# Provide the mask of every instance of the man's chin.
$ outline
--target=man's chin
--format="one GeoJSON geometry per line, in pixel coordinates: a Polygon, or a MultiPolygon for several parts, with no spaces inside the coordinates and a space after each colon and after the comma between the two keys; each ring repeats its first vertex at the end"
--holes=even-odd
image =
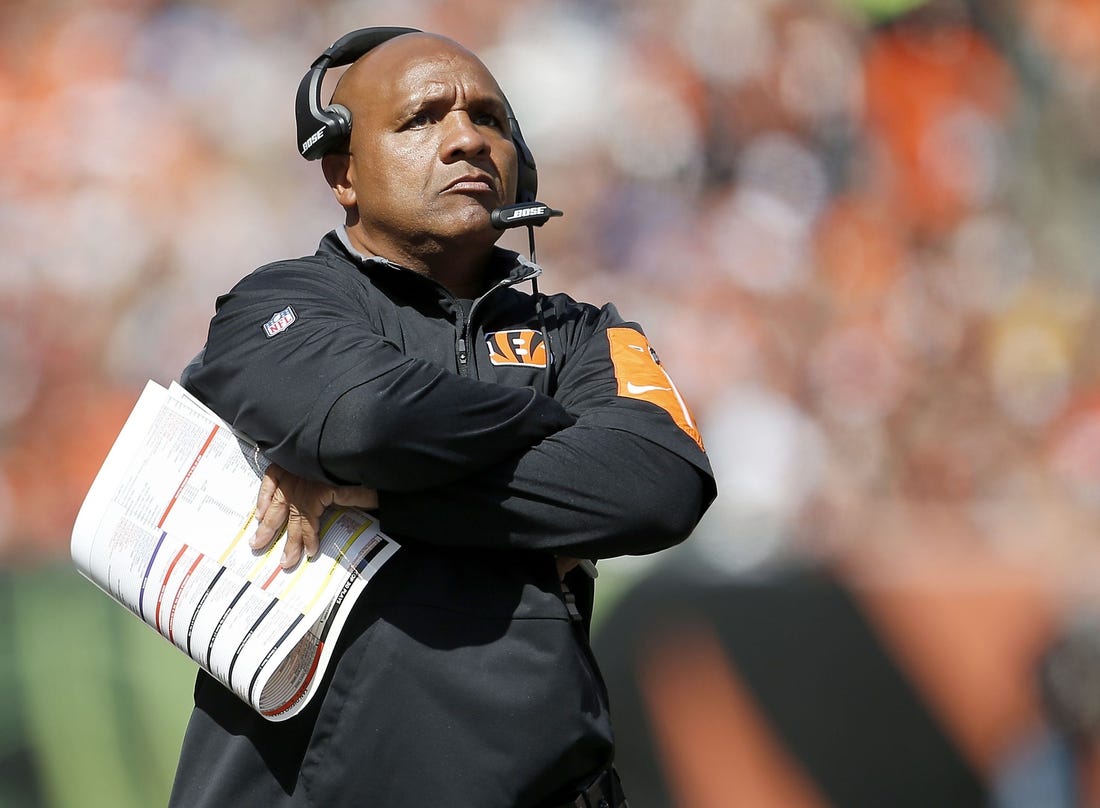
{"type": "Polygon", "coordinates": [[[448,211],[441,219],[441,229],[453,238],[473,238],[491,236],[494,243],[501,233],[491,223],[491,213],[496,207],[495,200],[487,197],[476,198],[470,197],[467,203],[448,211]],[[447,223],[443,224],[444,217],[447,223]]]}

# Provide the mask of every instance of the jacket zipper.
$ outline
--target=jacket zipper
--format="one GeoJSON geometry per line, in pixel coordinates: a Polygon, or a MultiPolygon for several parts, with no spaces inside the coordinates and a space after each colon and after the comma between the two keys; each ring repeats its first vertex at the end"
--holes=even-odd
{"type": "MultiPolygon", "coordinates": [[[[470,318],[466,316],[464,309],[455,300],[454,304],[456,313],[456,327],[457,335],[455,347],[458,374],[465,376],[469,375],[468,357],[468,338],[470,318]]],[[[471,314],[473,309],[471,306],[471,314]]]]}
{"type": "Polygon", "coordinates": [[[456,341],[456,357],[459,374],[466,376],[470,375],[468,337],[474,314],[482,302],[498,289],[515,285],[530,279],[530,275],[519,278],[505,278],[500,280],[472,303],[468,317],[463,314],[461,307],[456,307],[458,311],[458,335],[456,341]]]}
{"type": "MultiPolygon", "coordinates": [[[[468,319],[461,312],[461,307],[457,307],[461,318],[457,333],[455,352],[457,368],[460,375],[469,376],[471,372],[470,368],[468,339],[470,325],[473,319],[473,315],[479,304],[499,288],[513,286],[530,280],[540,274],[541,270],[535,265],[525,261],[521,257],[520,261],[525,267],[521,276],[511,276],[500,279],[488,290],[473,302],[468,319]]],[[[362,261],[377,261],[396,268],[401,271],[410,273],[413,271],[382,259],[364,259],[360,257],[362,261]]],[[[450,292],[436,281],[429,281],[441,289],[446,294],[450,296],[450,292]]]]}
{"type": "Polygon", "coordinates": [[[461,374],[466,376],[466,368],[468,359],[468,355],[466,335],[468,326],[465,324],[457,341],[456,351],[459,368],[461,374]]]}

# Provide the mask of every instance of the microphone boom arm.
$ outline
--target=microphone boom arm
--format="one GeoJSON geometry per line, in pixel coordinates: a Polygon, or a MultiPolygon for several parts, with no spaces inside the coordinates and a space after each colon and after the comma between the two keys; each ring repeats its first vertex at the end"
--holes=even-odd
{"type": "Polygon", "coordinates": [[[501,230],[522,226],[543,226],[550,218],[563,216],[563,211],[557,210],[539,202],[526,202],[497,208],[491,212],[491,222],[494,228],[501,230]]]}

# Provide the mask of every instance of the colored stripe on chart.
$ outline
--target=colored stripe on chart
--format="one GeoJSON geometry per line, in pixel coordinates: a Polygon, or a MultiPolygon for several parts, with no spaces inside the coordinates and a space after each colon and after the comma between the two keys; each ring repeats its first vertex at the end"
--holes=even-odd
{"type": "Polygon", "coordinates": [[[227,569],[222,565],[218,570],[199,599],[191,618],[187,631],[186,652],[192,657],[192,650],[191,643],[195,624],[200,613],[207,598],[227,569]]]}
{"type": "Polygon", "coordinates": [[[264,711],[263,715],[270,717],[275,717],[290,709],[301,697],[309,687],[316,672],[318,667],[321,654],[324,647],[324,641],[318,643],[311,665],[301,685],[295,693],[285,702],[281,705],[268,711],[264,711]]]}
{"type": "Polygon", "coordinates": [[[226,620],[241,598],[251,585],[251,582],[246,581],[234,597],[220,617],[211,635],[208,645],[205,657],[205,666],[209,671],[211,667],[210,661],[212,654],[212,649],[218,635],[226,620]]]}
{"type": "Polygon", "coordinates": [[[156,527],[162,527],[170,512],[174,506],[178,499],[180,494],[189,481],[194,471],[212,442],[220,427],[215,425],[198,452],[169,502],[156,527]]]}
{"type": "Polygon", "coordinates": [[[226,548],[218,559],[219,563],[224,564],[227,559],[247,532],[249,525],[251,525],[254,519],[256,512],[254,508],[250,513],[240,530],[226,548]]]}
{"type": "Polygon", "coordinates": [[[200,552],[184,576],[179,587],[177,588],[169,614],[168,629],[168,637],[170,641],[174,643],[174,622],[179,602],[183,592],[193,576],[194,572],[205,557],[204,554],[200,552]]]}
{"type": "Polygon", "coordinates": [[[250,701],[254,701],[254,691],[258,680],[261,673],[274,654],[282,645],[300,622],[304,619],[304,615],[299,614],[292,622],[283,633],[278,640],[274,643],[258,666],[249,685],[248,694],[250,701]]]}
{"type": "Polygon", "coordinates": [[[171,562],[162,580],[160,589],[158,595],[155,610],[155,626],[158,632],[161,632],[160,616],[165,592],[172,574],[179,561],[186,551],[188,546],[183,545],[171,562]]]}
{"type": "Polygon", "coordinates": [[[231,686],[233,673],[237,660],[238,660],[245,645],[252,636],[261,623],[278,603],[277,599],[272,599],[246,633],[242,639],[233,655],[227,675],[226,680],[231,686]]]}
{"type": "Polygon", "coordinates": [[[166,532],[162,531],[160,536],[154,549],[150,556],[146,569],[143,576],[139,592],[138,607],[138,615],[144,620],[148,622],[144,613],[143,601],[146,588],[148,582],[152,567],[166,536],[166,532]]]}

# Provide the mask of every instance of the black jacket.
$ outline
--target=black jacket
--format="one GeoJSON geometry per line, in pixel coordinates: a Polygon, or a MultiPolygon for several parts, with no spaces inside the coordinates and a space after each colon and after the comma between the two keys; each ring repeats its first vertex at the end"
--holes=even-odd
{"type": "MultiPolygon", "coordinates": [[[[582,625],[570,619],[556,573],[554,555],[596,558],[660,550],[686,537],[716,493],[693,418],[637,325],[623,321],[611,304],[598,309],[561,295],[531,295],[514,287],[541,271],[512,252],[495,250],[491,289],[476,301],[460,301],[431,279],[380,259],[362,259],[333,231],[314,256],[263,266],[219,299],[204,353],[185,373],[185,386],[257,442],[270,458],[298,475],[379,489],[381,527],[404,546],[374,579],[352,615],[325,691],[303,714],[283,723],[267,723],[203,673],[196,687],[196,706],[184,745],[171,804],[183,806],[397,805],[534,806],[557,799],[609,762],[613,745],[606,698],[582,625]]],[[[592,582],[578,569],[567,578],[582,607],[584,624],[590,616],[592,582]]]]}

